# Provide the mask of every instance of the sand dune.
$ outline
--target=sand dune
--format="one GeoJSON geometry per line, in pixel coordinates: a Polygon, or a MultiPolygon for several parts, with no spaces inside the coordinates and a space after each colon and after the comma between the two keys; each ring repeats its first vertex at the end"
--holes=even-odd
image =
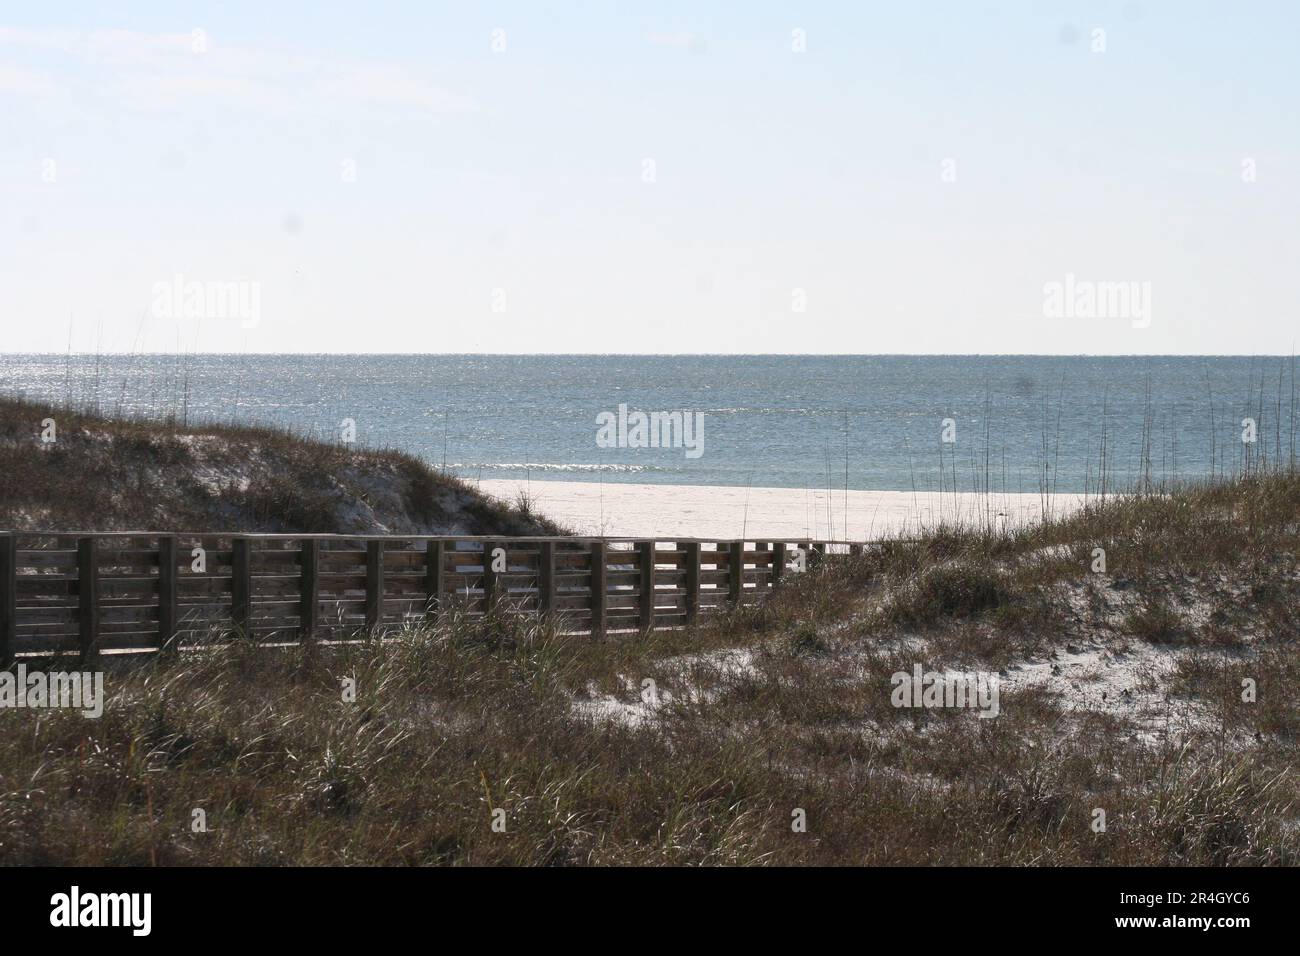
{"type": "MultiPolygon", "coordinates": [[[[787,488],[605,483],[559,481],[483,480],[479,484],[483,492],[512,501],[522,489],[533,498],[535,509],[579,533],[618,536],[698,537],[799,538],[822,540],[864,540],[879,534],[933,525],[942,520],[978,521],[987,509],[1000,527],[1035,519],[1044,512],[1044,500],[1037,494],[976,495],[928,492],[813,490],[787,488]]],[[[1058,516],[1077,508],[1084,500],[1082,494],[1056,495],[1047,504],[1047,511],[1058,516]]]]}

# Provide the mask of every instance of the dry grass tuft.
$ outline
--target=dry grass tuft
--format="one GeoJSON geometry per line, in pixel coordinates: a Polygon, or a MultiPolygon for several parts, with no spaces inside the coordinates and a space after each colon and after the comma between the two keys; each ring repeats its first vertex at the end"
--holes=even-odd
{"type": "Polygon", "coordinates": [[[491,499],[454,476],[437,472],[420,460],[400,451],[363,448],[315,440],[270,427],[215,424],[183,429],[174,421],[115,419],[8,397],[0,397],[0,527],[22,530],[81,531],[154,530],[271,532],[275,533],[556,534],[563,530],[535,512],[491,499]],[[40,440],[43,419],[55,419],[57,440],[49,445],[40,440]]]}
{"type": "Polygon", "coordinates": [[[946,530],[920,543],[892,542],[798,576],[766,603],[686,630],[589,640],[507,613],[440,623],[355,645],[277,650],[240,643],[159,661],[112,666],[102,720],[63,711],[0,711],[0,863],[11,864],[911,864],[1295,865],[1300,862],[1299,592],[1300,480],[1285,474],[1156,498],[1116,500],[1069,519],[999,537],[946,530]],[[914,667],[1002,670],[1007,680],[996,719],[960,709],[898,709],[891,704],[891,675],[914,667]],[[1089,569],[1094,546],[1107,548],[1107,573],[1089,569]],[[1150,643],[1173,626],[1178,617],[1179,643],[1150,643]],[[192,830],[195,809],[206,811],[207,833],[192,830]],[[1091,829],[1096,809],[1106,811],[1106,833],[1091,829]],[[807,833],[791,830],[796,810],[806,814],[807,833]],[[1071,669],[1080,660],[1094,660],[1096,674],[1071,669]],[[504,810],[504,833],[493,829],[495,809],[504,810]]]}

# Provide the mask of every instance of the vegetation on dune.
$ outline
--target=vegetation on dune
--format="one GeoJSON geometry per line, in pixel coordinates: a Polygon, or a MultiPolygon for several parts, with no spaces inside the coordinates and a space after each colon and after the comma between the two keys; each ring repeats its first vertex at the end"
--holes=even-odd
{"type": "Polygon", "coordinates": [[[0,527],[17,530],[84,531],[152,530],[277,532],[281,533],[560,534],[555,524],[525,508],[491,499],[458,478],[437,471],[413,456],[396,450],[363,448],[314,440],[272,427],[220,425],[182,427],[177,422],[112,418],[0,396],[0,527]],[[54,420],[53,442],[42,441],[46,418],[54,420]]]}
{"type": "Polygon", "coordinates": [[[1300,475],[1279,473],[1155,497],[1113,499],[1066,519],[1004,534],[946,528],[912,541],[895,540],[794,576],[767,602],[685,629],[591,640],[503,610],[478,620],[458,618],[357,645],[274,650],[242,642],[169,660],[115,665],[106,678],[109,698],[99,721],[65,711],[0,711],[0,862],[170,864],[1300,864],[1300,714],[1294,695],[1300,684],[1300,475]],[[922,667],[1001,670],[1008,680],[995,720],[957,709],[898,709],[891,704],[889,675],[922,667]],[[1084,706],[1053,675],[1089,655],[1132,678],[1122,689],[1144,705],[1084,706]],[[1258,685],[1254,701],[1243,701],[1243,679],[1258,685]],[[196,809],[205,811],[207,832],[192,829],[196,809]],[[1106,571],[1094,571],[1095,548],[1105,549],[1106,571]],[[1105,810],[1106,832],[1094,829],[1097,809],[1105,810]],[[1044,681],[1016,680],[1038,667],[1044,681]]]}

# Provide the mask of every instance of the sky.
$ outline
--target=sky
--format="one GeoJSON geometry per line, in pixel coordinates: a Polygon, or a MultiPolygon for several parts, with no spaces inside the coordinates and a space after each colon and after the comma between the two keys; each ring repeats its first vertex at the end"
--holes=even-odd
{"type": "Polygon", "coordinates": [[[962,2],[350,3],[0,3],[0,352],[246,352],[1291,354],[1300,328],[1300,4],[1285,2],[962,2]]]}

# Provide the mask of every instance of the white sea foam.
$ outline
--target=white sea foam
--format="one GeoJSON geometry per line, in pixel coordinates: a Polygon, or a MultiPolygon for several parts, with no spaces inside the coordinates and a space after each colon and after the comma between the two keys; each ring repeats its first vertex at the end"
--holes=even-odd
{"type": "Polygon", "coordinates": [[[669,470],[658,466],[609,463],[592,464],[586,463],[563,464],[557,463],[515,463],[483,462],[481,463],[449,463],[446,467],[450,469],[475,470],[476,469],[489,470],[573,472],[585,472],[632,473],[663,471],[669,470]]]}

